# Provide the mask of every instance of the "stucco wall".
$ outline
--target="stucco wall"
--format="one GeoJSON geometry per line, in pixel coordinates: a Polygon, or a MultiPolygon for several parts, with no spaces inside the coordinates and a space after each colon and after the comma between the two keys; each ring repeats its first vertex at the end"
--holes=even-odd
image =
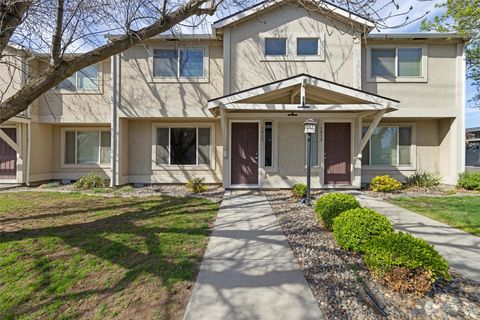
{"type": "Polygon", "coordinates": [[[38,181],[51,179],[51,175],[53,170],[53,126],[48,124],[41,124],[31,122],[31,134],[32,138],[31,149],[31,162],[30,167],[31,181],[38,181]]]}
{"type": "Polygon", "coordinates": [[[440,112],[436,114],[432,114],[433,109],[439,110],[443,113],[446,109],[458,113],[460,112],[460,107],[456,99],[456,91],[460,85],[457,76],[457,42],[446,42],[442,43],[425,41],[397,41],[393,42],[385,41],[368,41],[367,47],[363,46],[362,55],[362,88],[369,92],[389,97],[400,101],[400,111],[389,113],[386,117],[394,117],[411,115],[416,117],[421,116],[426,117],[439,116],[440,112]],[[367,75],[367,67],[366,54],[368,46],[374,46],[380,44],[388,44],[394,47],[398,45],[411,45],[426,46],[428,54],[427,61],[427,82],[368,82],[366,77],[367,75]]]}
{"type": "Polygon", "coordinates": [[[213,117],[207,109],[207,100],[216,97],[223,96],[223,49],[220,41],[197,41],[193,42],[163,41],[155,41],[130,49],[124,52],[121,59],[121,79],[120,89],[121,97],[119,115],[126,117],[213,117]],[[199,46],[205,48],[208,53],[206,61],[206,78],[198,81],[181,79],[182,80],[169,79],[161,80],[153,78],[153,50],[159,48],[176,48],[182,46],[186,47],[199,46]]]}
{"type": "MultiPolygon", "coordinates": [[[[157,169],[152,170],[152,147],[154,142],[152,141],[153,123],[161,123],[178,124],[178,121],[171,121],[165,122],[145,120],[128,120],[128,153],[127,157],[128,169],[128,181],[133,183],[137,182],[146,183],[184,183],[190,178],[194,176],[205,178],[206,183],[220,183],[222,175],[222,164],[221,159],[223,152],[220,125],[218,121],[212,122],[200,122],[202,123],[214,123],[214,149],[212,163],[212,168],[199,170],[197,169],[186,170],[180,169],[173,169],[169,170],[157,169]]],[[[198,121],[193,121],[189,124],[196,123],[201,123],[198,121]]]]}
{"type": "MultiPolygon", "coordinates": [[[[353,51],[353,36],[352,29],[344,23],[334,19],[327,19],[313,11],[309,12],[301,7],[286,5],[278,9],[260,14],[251,19],[240,23],[231,28],[230,35],[231,59],[231,92],[267,83],[302,73],[306,73],[343,84],[353,86],[354,62],[353,51]],[[263,46],[263,37],[287,37],[287,42],[296,42],[296,37],[318,37],[325,40],[325,59],[321,61],[303,61],[298,57],[293,60],[266,61],[263,46]]],[[[296,44],[292,47],[296,49],[296,44]]]]}
{"type": "MultiPolygon", "coordinates": [[[[96,92],[79,94],[62,92],[56,89],[52,89],[36,100],[35,106],[32,110],[32,119],[36,121],[54,123],[110,123],[111,94],[110,71],[110,60],[100,63],[100,91],[96,92]]],[[[44,68],[47,66],[41,64],[39,68],[44,68]]]]}

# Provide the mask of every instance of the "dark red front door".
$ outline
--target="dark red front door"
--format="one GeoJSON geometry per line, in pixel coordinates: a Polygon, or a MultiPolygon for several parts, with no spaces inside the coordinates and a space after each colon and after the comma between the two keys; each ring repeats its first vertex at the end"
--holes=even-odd
{"type": "MultiPolygon", "coordinates": [[[[16,163],[17,155],[16,151],[7,144],[4,140],[0,138],[0,179],[16,179],[16,163]]],[[[16,143],[16,128],[2,128],[6,135],[10,137],[16,143]]]]}
{"type": "Polygon", "coordinates": [[[351,160],[351,129],[350,123],[325,123],[325,144],[324,148],[325,154],[325,167],[324,176],[325,184],[351,184],[351,176],[350,172],[351,160]]]}
{"type": "Polygon", "coordinates": [[[231,141],[231,184],[239,184],[258,185],[258,123],[232,123],[231,132],[232,136],[231,141]]]}

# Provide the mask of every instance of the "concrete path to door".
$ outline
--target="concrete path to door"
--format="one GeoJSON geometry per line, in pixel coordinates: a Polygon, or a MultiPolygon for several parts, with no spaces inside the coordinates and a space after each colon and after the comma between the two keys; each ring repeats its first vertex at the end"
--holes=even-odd
{"type": "Polygon", "coordinates": [[[400,207],[396,206],[385,201],[361,195],[356,195],[363,206],[368,207],[381,213],[388,217],[394,225],[395,229],[412,234],[427,241],[435,247],[439,252],[449,263],[452,268],[469,278],[480,282],[480,237],[475,236],[468,233],[400,207]]]}
{"type": "Polygon", "coordinates": [[[205,255],[184,316],[184,320],[245,319],[290,319],[323,319],[322,314],[269,204],[265,196],[261,194],[236,192],[232,191],[225,194],[205,255]]]}

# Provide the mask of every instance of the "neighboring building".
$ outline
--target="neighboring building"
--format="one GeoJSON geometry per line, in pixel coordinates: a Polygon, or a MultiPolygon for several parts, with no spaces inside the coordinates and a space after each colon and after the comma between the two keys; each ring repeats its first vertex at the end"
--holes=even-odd
{"type": "Polygon", "coordinates": [[[480,126],[475,128],[470,128],[466,129],[466,166],[480,166],[480,126]]]}
{"type": "MultiPolygon", "coordinates": [[[[126,51],[111,59],[78,72],[32,104],[28,117],[17,117],[2,125],[6,139],[0,147],[2,182],[26,183],[54,179],[76,179],[92,171],[111,177],[115,185],[130,183],[183,183],[193,176],[204,177],[207,183],[222,183],[226,187],[284,188],[306,180],[306,143],[303,122],[310,118],[318,122],[318,130],[314,136],[313,187],[357,187],[379,174],[389,174],[400,180],[418,170],[425,170],[442,176],[445,183],[454,184],[465,163],[464,119],[465,75],[464,44],[468,39],[452,34],[419,33],[401,34],[370,34],[374,24],[358,15],[334,7],[332,12],[320,13],[290,4],[267,2],[214,22],[212,35],[182,35],[178,37],[157,37],[126,51]]],[[[46,65],[39,56],[31,69],[40,72],[46,65]]]]}

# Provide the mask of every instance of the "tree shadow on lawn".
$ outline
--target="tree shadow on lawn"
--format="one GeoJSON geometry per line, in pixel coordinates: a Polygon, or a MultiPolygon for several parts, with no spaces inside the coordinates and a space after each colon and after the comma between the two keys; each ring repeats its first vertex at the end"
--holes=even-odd
{"type": "Polygon", "coordinates": [[[200,199],[165,198],[145,199],[108,206],[73,210],[65,209],[47,216],[54,217],[70,216],[81,213],[87,215],[87,219],[96,212],[113,210],[112,215],[92,221],[40,228],[5,232],[0,232],[0,244],[31,239],[36,240],[46,237],[60,238],[68,247],[80,249],[81,254],[89,254],[123,268],[125,272],[121,278],[112,285],[105,288],[53,294],[33,305],[27,303],[35,294],[49,286],[50,278],[48,268],[39,268],[38,272],[43,276],[42,285],[6,312],[14,316],[26,315],[60,301],[73,301],[93,295],[109,295],[122,291],[144,274],[150,274],[159,279],[167,295],[162,313],[167,317],[171,310],[170,304],[176,294],[172,288],[178,282],[191,280],[198,270],[200,260],[206,245],[192,243],[188,236],[207,236],[209,229],[208,223],[213,217],[213,212],[219,209],[213,204],[200,199]],[[146,253],[123,243],[105,237],[110,234],[126,234],[144,239],[146,253]],[[115,215],[115,210],[125,211],[115,215]],[[164,220],[168,226],[161,226],[164,220]]]}

